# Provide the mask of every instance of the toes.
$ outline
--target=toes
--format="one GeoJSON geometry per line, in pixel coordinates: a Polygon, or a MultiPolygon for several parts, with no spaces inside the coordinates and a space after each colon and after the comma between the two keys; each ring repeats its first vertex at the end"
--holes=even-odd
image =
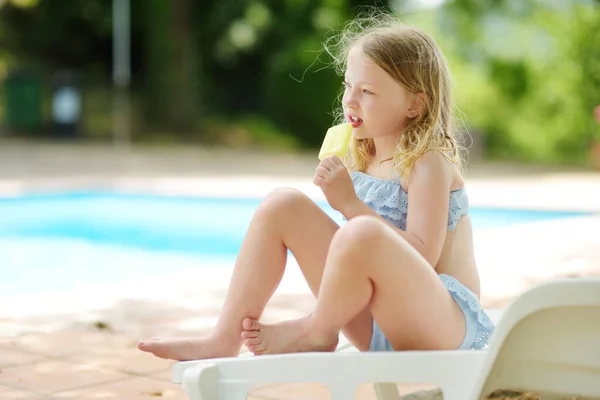
{"type": "Polygon", "coordinates": [[[259,344],[258,344],[247,346],[249,351],[256,355],[262,354],[265,350],[265,349],[262,343],[261,343],[259,344]]]}
{"type": "Polygon", "coordinates": [[[156,336],[155,336],[145,340],[139,340],[137,344],[138,348],[144,347],[148,347],[147,346],[160,341],[160,337],[156,336]]]}
{"type": "Polygon", "coordinates": [[[262,328],[259,322],[255,320],[249,318],[245,318],[242,323],[242,326],[243,330],[250,331],[258,331],[262,328]]]}
{"type": "Polygon", "coordinates": [[[157,336],[154,336],[149,339],[145,340],[142,340],[138,341],[137,346],[138,349],[143,351],[150,352],[154,352],[159,346],[160,348],[161,341],[161,337],[157,336]]]}
{"type": "Polygon", "coordinates": [[[256,338],[260,336],[260,332],[258,331],[242,331],[241,333],[241,337],[244,339],[251,339],[256,338]]]}
{"type": "Polygon", "coordinates": [[[262,339],[260,338],[253,338],[249,339],[246,339],[244,342],[247,348],[248,347],[252,346],[259,345],[262,343],[262,339]]]}
{"type": "Polygon", "coordinates": [[[139,350],[146,352],[153,352],[157,349],[154,348],[156,347],[155,344],[157,342],[147,341],[140,341],[137,346],[139,350]]]}

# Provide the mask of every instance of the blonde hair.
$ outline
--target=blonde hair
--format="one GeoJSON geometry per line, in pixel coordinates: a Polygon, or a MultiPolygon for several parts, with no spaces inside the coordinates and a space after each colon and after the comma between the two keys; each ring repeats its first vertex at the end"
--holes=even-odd
{"type": "MultiPolygon", "coordinates": [[[[348,53],[354,46],[359,45],[364,53],[391,76],[406,90],[412,94],[423,93],[425,102],[423,109],[415,118],[407,119],[405,130],[399,137],[393,158],[394,166],[402,176],[407,176],[420,156],[431,150],[438,150],[461,170],[462,163],[458,141],[458,130],[456,126],[450,74],[446,59],[432,38],[418,29],[403,25],[391,14],[375,13],[350,20],[339,35],[327,39],[324,44],[325,49],[332,57],[337,72],[341,77],[345,74],[348,53]]],[[[344,161],[352,169],[364,172],[375,149],[373,139],[359,139],[352,137],[349,154],[344,161]]],[[[336,113],[336,123],[344,122],[343,108],[339,107],[336,113]]]]}

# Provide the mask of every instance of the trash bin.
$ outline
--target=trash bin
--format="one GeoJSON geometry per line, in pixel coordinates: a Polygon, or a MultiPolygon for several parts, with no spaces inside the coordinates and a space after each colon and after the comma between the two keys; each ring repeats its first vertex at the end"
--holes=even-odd
{"type": "Polygon", "coordinates": [[[79,137],[80,133],[80,125],[82,114],[82,98],[80,80],[79,76],[76,72],[68,70],[64,70],[56,73],[53,78],[53,89],[51,105],[51,110],[53,130],[54,137],[69,138],[79,137]]]}
{"type": "Polygon", "coordinates": [[[15,69],[7,74],[4,83],[4,118],[6,127],[9,132],[17,133],[24,132],[31,132],[40,129],[43,123],[42,96],[42,80],[40,74],[34,71],[25,69],[15,69]]]}

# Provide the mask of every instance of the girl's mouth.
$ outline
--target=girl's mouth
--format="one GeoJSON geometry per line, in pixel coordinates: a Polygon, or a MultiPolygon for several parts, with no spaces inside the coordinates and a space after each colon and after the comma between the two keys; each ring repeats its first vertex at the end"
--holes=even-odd
{"type": "Polygon", "coordinates": [[[353,128],[358,128],[361,124],[362,126],[363,121],[361,118],[353,116],[349,114],[347,114],[347,120],[352,124],[353,128]]]}

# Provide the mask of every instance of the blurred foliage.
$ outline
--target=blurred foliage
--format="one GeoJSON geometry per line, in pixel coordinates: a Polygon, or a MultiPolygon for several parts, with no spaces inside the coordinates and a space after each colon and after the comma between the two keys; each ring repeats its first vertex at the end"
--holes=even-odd
{"type": "MultiPolygon", "coordinates": [[[[600,0],[448,0],[436,8],[421,7],[419,0],[202,0],[131,0],[132,82],[136,136],[140,141],[159,135],[179,141],[193,139],[232,146],[317,147],[331,122],[341,88],[340,79],[328,65],[329,60],[321,53],[323,40],[364,6],[385,6],[403,15],[403,19],[428,31],[442,47],[453,71],[457,103],[472,135],[483,142],[486,156],[549,162],[581,162],[586,156],[592,140],[600,134],[592,116],[593,106],[600,103],[600,0]]],[[[0,74],[14,67],[34,66],[48,76],[65,67],[83,72],[89,105],[86,118],[91,131],[110,130],[109,118],[112,57],[112,0],[71,0],[68,6],[53,0],[6,0],[0,5],[0,74]]]]}
{"type": "Polygon", "coordinates": [[[446,6],[448,13],[444,14],[440,24],[443,37],[452,36],[454,44],[450,53],[458,58],[451,64],[458,81],[457,90],[460,104],[463,108],[471,127],[483,132],[489,156],[506,157],[537,161],[576,162],[584,160],[596,129],[592,116],[592,107],[600,102],[600,2],[563,0],[554,2],[502,0],[484,2],[475,0],[455,0],[446,6]]]}

